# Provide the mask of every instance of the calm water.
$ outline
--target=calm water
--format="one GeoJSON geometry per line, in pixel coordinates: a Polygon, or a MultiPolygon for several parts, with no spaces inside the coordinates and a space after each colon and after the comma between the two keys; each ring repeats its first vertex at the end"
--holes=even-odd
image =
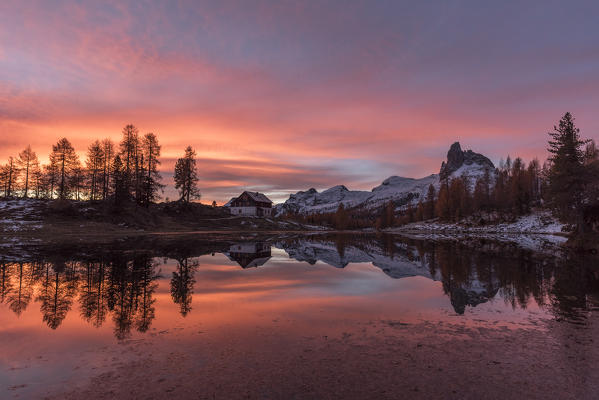
{"type": "Polygon", "coordinates": [[[246,340],[227,342],[236,352],[253,343],[289,341],[316,338],[348,338],[368,331],[370,335],[386,335],[375,326],[402,328],[402,335],[454,335],[467,328],[506,330],[544,330],[548,320],[583,325],[596,306],[597,274],[590,262],[559,256],[555,250],[526,250],[507,242],[404,239],[398,236],[370,237],[339,236],[236,238],[218,237],[159,237],[148,240],[124,240],[106,245],[33,246],[6,245],[0,263],[0,397],[26,397],[67,390],[88,383],[90,378],[143,357],[141,343],[178,349],[186,343],[205,340],[217,351],[221,338],[236,334],[246,340]]]}

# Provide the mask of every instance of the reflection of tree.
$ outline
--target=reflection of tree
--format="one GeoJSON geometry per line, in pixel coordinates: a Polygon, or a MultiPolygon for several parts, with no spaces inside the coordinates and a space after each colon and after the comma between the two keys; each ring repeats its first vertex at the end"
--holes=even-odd
{"type": "Polygon", "coordinates": [[[579,323],[585,318],[585,314],[590,310],[597,309],[597,302],[595,297],[599,292],[599,258],[590,256],[584,257],[574,257],[568,258],[568,267],[558,269],[554,276],[554,282],[550,289],[550,300],[551,306],[554,312],[559,319],[565,319],[571,322],[579,323]]]}
{"type": "Polygon", "coordinates": [[[20,261],[13,270],[12,283],[12,291],[7,295],[6,302],[8,303],[9,307],[15,314],[20,315],[27,307],[33,295],[33,269],[32,264],[25,264],[20,261]]]}
{"type": "Polygon", "coordinates": [[[56,329],[63,321],[71,307],[77,290],[77,276],[75,269],[75,263],[56,262],[52,264],[47,263],[44,267],[44,274],[41,287],[41,292],[37,300],[41,302],[41,311],[43,315],[43,319],[51,329],[56,329]]]}
{"type": "Polygon", "coordinates": [[[158,276],[154,271],[155,266],[151,257],[143,255],[137,255],[131,262],[121,259],[114,261],[110,276],[110,283],[108,303],[109,308],[113,313],[113,320],[115,324],[115,336],[119,339],[127,338],[130,334],[133,323],[138,331],[146,332],[155,316],[154,300],[152,296],[157,286],[156,280],[158,276]]]}
{"type": "MultiPolygon", "coordinates": [[[[565,258],[521,248],[510,243],[474,238],[459,240],[419,240],[390,235],[371,236],[347,235],[324,235],[320,236],[285,238],[281,243],[294,249],[317,248],[323,242],[339,254],[339,260],[344,265],[354,260],[375,259],[388,266],[396,264],[401,273],[404,264],[418,267],[419,274],[441,281],[443,289],[457,313],[464,313],[468,307],[473,307],[497,296],[514,308],[525,308],[533,301],[542,306],[547,306],[557,317],[576,321],[597,305],[591,294],[598,293],[599,272],[596,266],[599,262],[590,258],[565,258]]],[[[162,253],[152,250],[122,251],[111,251],[95,257],[91,250],[84,256],[87,261],[59,262],[48,260],[32,263],[24,259],[17,262],[0,262],[0,302],[7,304],[17,315],[24,312],[31,300],[40,301],[44,322],[54,330],[63,322],[77,294],[81,318],[99,328],[110,315],[116,337],[120,339],[128,337],[133,329],[142,332],[149,329],[155,317],[156,263],[159,255],[180,260],[170,280],[171,297],[184,317],[191,311],[194,286],[194,275],[200,263],[194,257],[218,248],[211,242],[198,249],[194,245],[178,249],[171,246],[162,253]]],[[[323,257],[320,251],[306,251],[302,257],[312,263],[323,257]]],[[[324,259],[334,262],[338,259],[329,252],[324,259]]],[[[227,243],[219,245],[221,250],[230,248],[227,243]]]]}
{"type": "Polygon", "coordinates": [[[11,272],[11,265],[6,263],[0,263],[0,303],[5,303],[7,296],[11,293],[12,289],[11,272]]]}
{"type": "Polygon", "coordinates": [[[171,295],[174,303],[180,305],[180,313],[184,318],[191,310],[191,306],[193,290],[193,286],[195,282],[194,275],[196,270],[199,265],[199,260],[192,260],[190,264],[190,258],[183,258],[178,260],[178,265],[177,270],[173,272],[171,280],[171,295]]]}
{"type": "Polygon", "coordinates": [[[149,328],[155,316],[155,309],[154,305],[155,301],[152,296],[158,285],[155,281],[159,275],[154,272],[155,266],[152,259],[146,256],[147,257],[140,257],[137,261],[136,268],[136,272],[139,276],[138,293],[139,300],[135,303],[137,304],[135,318],[135,323],[136,329],[140,332],[146,332],[149,328]]]}
{"type": "Polygon", "coordinates": [[[105,263],[101,262],[95,263],[91,262],[84,264],[84,269],[82,272],[82,285],[80,291],[80,303],[81,315],[83,319],[89,322],[95,327],[99,327],[104,323],[108,309],[107,298],[105,263]]]}

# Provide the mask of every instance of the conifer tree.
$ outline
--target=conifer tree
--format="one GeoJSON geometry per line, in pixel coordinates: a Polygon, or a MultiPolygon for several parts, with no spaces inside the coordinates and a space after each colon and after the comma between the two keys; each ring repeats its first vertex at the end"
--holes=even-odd
{"type": "Polygon", "coordinates": [[[548,199],[552,207],[557,210],[563,219],[572,222],[577,222],[579,228],[583,229],[582,213],[585,185],[587,178],[584,166],[584,153],[583,146],[589,142],[580,138],[579,129],[575,127],[574,119],[568,111],[559,122],[558,126],[554,126],[554,131],[549,133],[550,137],[549,148],[551,165],[548,178],[548,199]]]}
{"type": "Polygon", "coordinates": [[[192,199],[200,199],[200,191],[197,186],[199,179],[197,174],[196,159],[195,160],[196,153],[189,145],[185,150],[185,154],[183,158],[179,158],[176,162],[174,176],[175,188],[179,190],[180,199],[188,204],[192,199]]]}

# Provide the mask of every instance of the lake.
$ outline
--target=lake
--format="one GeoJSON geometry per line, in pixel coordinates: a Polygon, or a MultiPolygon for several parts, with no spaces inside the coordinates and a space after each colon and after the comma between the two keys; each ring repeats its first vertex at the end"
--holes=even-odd
{"type": "Polygon", "coordinates": [[[407,237],[396,235],[302,235],[279,234],[234,236],[200,234],[196,235],[168,235],[123,239],[106,243],[48,244],[5,239],[0,260],[0,392],[2,398],[298,398],[539,398],[597,398],[597,315],[599,276],[595,259],[566,254],[544,237],[510,240],[481,238],[407,237]]]}

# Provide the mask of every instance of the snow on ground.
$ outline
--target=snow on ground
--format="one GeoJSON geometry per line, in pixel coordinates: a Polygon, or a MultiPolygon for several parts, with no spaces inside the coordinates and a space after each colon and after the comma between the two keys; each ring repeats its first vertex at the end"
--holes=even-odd
{"type": "Polygon", "coordinates": [[[0,200],[0,232],[19,232],[40,229],[42,225],[42,218],[40,214],[40,201],[31,199],[14,199],[9,200],[0,200]]]}
{"type": "Polygon", "coordinates": [[[436,232],[484,233],[545,234],[554,235],[563,233],[564,225],[558,221],[548,211],[541,211],[520,217],[516,221],[508,223],[490,224],[482,226],[469,226],[462,223],[447,223],[426,221],[408,224],[401,227],[391,229],[390,231],[413,231],[436,232]]]}

